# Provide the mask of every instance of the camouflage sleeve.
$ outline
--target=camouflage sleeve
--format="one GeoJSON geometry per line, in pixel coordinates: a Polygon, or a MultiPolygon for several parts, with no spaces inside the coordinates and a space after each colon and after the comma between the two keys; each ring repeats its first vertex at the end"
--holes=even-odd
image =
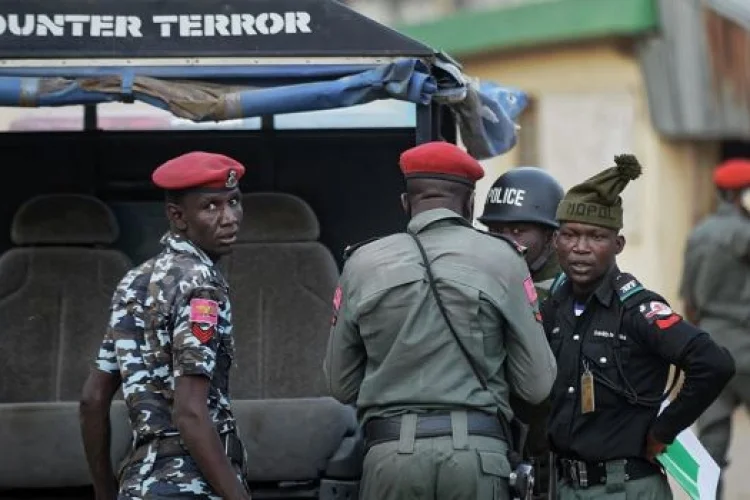
{"type": "Polygon", "coordinates": [[[216,364],[217,350],[219,341],[218,332],[220,328],[230,326],[221,323],[228,321],[222,313],[222,308],[226,306],[228,299],[221,291],[213,287],[201,287],[192,289],[184,293],[176,303],[172,335],[173,359],[173,376],[177,377],[185,375],[200,375],[212,378],[216,364]]]}
{"type": "Polygon", "coordinates": [[[119,367],[116,354],[115,345],[112,329],[108,328],[101,344],[99,350],[95,363],[95,367],[100,371],[114,374],[119,372],[119,367]]]}
{"type": "Polygon", "coordinates": [[[103,372],[112,374],[119,373],[119,367],[116,348],[114,330],[120,327],[122,322],[127,322],[127,319],[130,315],[127,307],[123,302],[123,287],[121,282],[116,288],[113,294],[109,311],[109,323],[94,363],[95,368],[103,372]]]}

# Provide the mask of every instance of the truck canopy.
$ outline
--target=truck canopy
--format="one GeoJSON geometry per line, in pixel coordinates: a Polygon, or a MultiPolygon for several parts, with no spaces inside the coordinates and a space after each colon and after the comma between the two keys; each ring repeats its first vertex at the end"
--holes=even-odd
{"type": "MultiPolygon", "coordinates": [[[[479,159],[494,157],[512,148],[516,141],[514,120],[527,103],[524,92],[472,79],[463,74],[459,65],[449,57],[376,22],[333,0],[254,0],[241,2],[164,0],[156,3],[145,0],[130,2],[69,0],[52,5],[41,0],[4,0],[0,2],[0,106],[41,107],[141,101],[197,123],[349,107],[387,98],[414,103],[425,124],[431,123],[429,115],[442,105],[450,109],[469,153],[479,159]]],[[[423,130],[417,133],[425,140],[430,139],[423,130]]]]}
{"type": "MultiPolygon", "coordinates": [[[[91,499],[91,480],[79,430],[78,399],[107,325],[112,290],[128,270],[161,251],[160,238],[168,228],[162,192],[149,180],[154,167],[170,158],[194,150],[222,152],[249,166],[240,183],[246,213],[232,254],[218,261],[231,289],[236,362],[231,371],[232,409],[250,461],[245,475],[255,499],[356,499],[365,447],[354,407],[332,399],[321,369],[331,322],[331,305],[346,245],[403,230],[407,216],[398,200],[404,188],[398,155],[416,143],[432,140],[456,141],[457,128],[470,154],[482,160],[512,149],[517,137],[514,119],[526,105],[525,93],[468,77],[452,58],[375,22],[332,0],[68,0],[52,3],[39,0],[0,0],[0,106],[45,109],[44,113],[22,116],[19,109],[2,109],[0,141],[4,164],[13,170],[13,181],[0,184],[0,320],[4,326],[0,354],[5,363],[0,393],[0,497],[12,499],[91,499]],[[97,121],[103,102],[122,113],[97,121]]],[[[127,406],[120,391],[111,406],[111,457],[118,465],[133,447],[127,406]]]]}

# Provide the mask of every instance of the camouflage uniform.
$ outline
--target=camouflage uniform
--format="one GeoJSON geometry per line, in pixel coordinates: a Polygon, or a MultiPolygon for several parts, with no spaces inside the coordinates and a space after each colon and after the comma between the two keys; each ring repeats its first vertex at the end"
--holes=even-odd
{"type": "Polygon", "coordinates": [[[210,258],[188,240],[169,232],[160,241],[166,247],[160,254],[130,271],[119,284],[112,299],[110,323],[96,362],[97,369],[112,373],[120,373],[134,439],[132,452],[143,446],[149,447],[143,460],[127,460],[120,474],[120,498],[151,498],[155,496],[181,498],[219,498],[205,480],[186,448],[184,456],[156,457],[158,439],[180,435],[172,419],[175,378],[182,375],[203,375],[211,379],[208,401],[209,414],[220,434],[234,431],[236,427],[228,394],[228,379],[234,351],[228,284],[210,258]],[[215,307],[213,311],[200,308],[215,307]]]}

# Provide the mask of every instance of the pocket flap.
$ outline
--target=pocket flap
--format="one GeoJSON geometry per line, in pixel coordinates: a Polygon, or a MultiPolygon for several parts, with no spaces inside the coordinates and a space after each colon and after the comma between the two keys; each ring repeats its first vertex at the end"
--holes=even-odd
{"type": "Polygon", "coordinates": [[[612,368],[616,367],[615,361],[612,355],[612,349],[607,345],[601,342],[592,342],[585,346],[584,345],[583,353],[585,358],[594,365],[602,369],[612,368]]]}
{"type": "Polygon", "coordinates": [[[508,478],[510,474],[510,465],[506,456],[503,454],[495,452],[483,451],[478,451],[481,468],[483,473],[504,478],[508,478]]]}

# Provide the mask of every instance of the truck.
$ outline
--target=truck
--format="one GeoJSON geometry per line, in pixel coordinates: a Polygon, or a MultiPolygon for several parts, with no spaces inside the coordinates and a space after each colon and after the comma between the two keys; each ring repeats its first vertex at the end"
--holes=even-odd
{"type": "MultiPolygon", "coordinates": [[[[111,292],[127,270],[160,252],[159,238],[167,229],[162,195],[149,180],[155,166],[191,149],[225,153],[248,167],[241,184],[245,217],[234,252],[220,262],[232,292],[236,357],[230,384],[232,405],[249,459],[247,480],[255,499],[287,498],[356,499],[363,460],[363,441],[355,409],[328,397],[321,370],[332,310],[331,302],[347,244],[403,230],[407,221],[398,201],[404,183],[397,163],[401,151],[432,140],[461,141],[472,155],[481,160],[505,153],[516,143],[515,119],[527,104],[524,92],[472,78],[448,55],[378,23],[333,0],[184,0],[84,1],[0,0],[0,115],[34,107],[34,118],[11,118],[0,140],[5,180],[0,186],[0,355],[4,361],[0,379],[0,498],[94,498],[79,429],[78,400],[107,324],[111,292]],[[150,108],[157,112],[101,119],[99,111],[112,106],[150,108]]],[[[133,445],[127,409],[119,392],[111,408],[113,462],[119,463],[133,445]]]]}

